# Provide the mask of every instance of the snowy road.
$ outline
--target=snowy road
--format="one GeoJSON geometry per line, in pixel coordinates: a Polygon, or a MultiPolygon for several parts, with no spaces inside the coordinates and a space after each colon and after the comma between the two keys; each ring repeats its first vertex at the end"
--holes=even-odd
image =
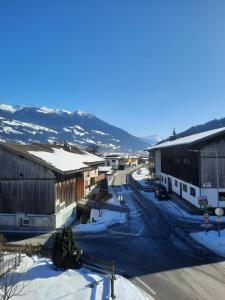
{"type": "Polygon", "coordinates": [[[115,192],[123,192],[126,199],[126,204],[130,210],[127,224],[115,225],[105,232],[93,235],[84,235],[79,237],[79,244],[83,248],[91,255],[96,256],[100,254],[102,258],[115,260],[118,271],[127,275],[133,283],[145,290],[151,297],[151,299],[210,299],[219,300],[224,299],[225,291],[225,262],[214,255],[206,251],[200,247],[196,249],[196,245],[179,238],[176,233],[173,227],[154,204],[144,198],[136,188],[130,185],[126,184],[126,173],[122,172],[117,174],[113,182],[115,192]]]}

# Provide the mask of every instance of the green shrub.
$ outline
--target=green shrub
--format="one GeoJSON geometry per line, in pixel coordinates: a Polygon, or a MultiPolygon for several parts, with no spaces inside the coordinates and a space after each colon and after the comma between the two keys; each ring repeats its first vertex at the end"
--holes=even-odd
{"type": "Polygon", "coordinates": [[[80,266],[80,262],[81,252],[77,249],[75,248],[75,244],[74,240],[73,233],[70,227],[65,227],[63,230],[58,232],[54,234],[53,239],[54,237],[54,242],[52,250],[52,260],[55,266],[59,268],[67,269],[70,268],[76,268],[80,266]]]}

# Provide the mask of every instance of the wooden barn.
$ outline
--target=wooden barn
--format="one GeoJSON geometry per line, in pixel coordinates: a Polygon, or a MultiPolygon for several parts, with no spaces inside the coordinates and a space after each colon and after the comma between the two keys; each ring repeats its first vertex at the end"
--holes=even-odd
{"type": "Polygon", "coordinates": [[[82,198],[86,194],[88,174],[91,174],[94,179],[90,178],[89,190],[92,181],[94,185],[99,180],[98,171],[98,166],[105,162],[102,158],[66,144],[64,146],[60,145],[44,145],[38,144],[24,145],[4,143],[0,142],[0,229],[33,230],[46,231],[58,228],[63,226],[74,220],[76,216],[76,205],[78,200],[82,198]]]}
{"type": "Polygon", "coordinates": [[[210,206],[215,207],[225,207],[225,128],[220,128],[180,138],[173,136],[171,140],[158,144],[149,149],[150,155],[155,157],[155,174],[167,188],[169,192],[173,192],[196,206],[199,206],[199,198],[207,199],[210,206]]]}

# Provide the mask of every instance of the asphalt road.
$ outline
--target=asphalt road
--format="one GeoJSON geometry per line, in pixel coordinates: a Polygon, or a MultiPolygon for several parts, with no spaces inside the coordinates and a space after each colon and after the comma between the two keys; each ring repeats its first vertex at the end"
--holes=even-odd
{"type": "Polygon", "coordinates": [[[115,260],[117,272],[126,276],[135,284],[147,292],[151,299],[207,299],[220,300],[225,299],[225,262],[220,258],[191,242],[178,236],[172,224],[161,213],[159,209],[142,196],[138,190],[133,186],[126,183],[126,172],[120,172],[115,177],[113,181],[115,191],[124,193],[127,205],[130,210],[127,224],[114,226],[107,231],[100,234],[86,234],[78,237],[78,242],[80,247],[86,250],[90,255],[107,259],[111,259],[115,260]]]}

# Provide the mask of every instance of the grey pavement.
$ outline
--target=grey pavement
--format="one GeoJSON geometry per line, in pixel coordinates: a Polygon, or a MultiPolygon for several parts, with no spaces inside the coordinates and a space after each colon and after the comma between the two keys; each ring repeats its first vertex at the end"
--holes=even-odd
{"type": "Polygon", "coordinates": [[[113,183],[115,191],[124,193],[129,210],[127,224],[118,225],[112,226],[109,230],[97,235],[86,234],[78,237],[78,243],[89,255],[99,257],[106,259],[115,260],[117,272],[121,273],[146,292],[153,299],[213,299],[217,300],[225,299],[225,264],[224,259],[217,256],[199,245],[187,236],[180,228],[176,228],[170,218],[166,218],[156,206],[143,197],[136,187],[132,185],[126,184],[127,176],[127,172],[121,172],[116,175],[113,183]]]}

